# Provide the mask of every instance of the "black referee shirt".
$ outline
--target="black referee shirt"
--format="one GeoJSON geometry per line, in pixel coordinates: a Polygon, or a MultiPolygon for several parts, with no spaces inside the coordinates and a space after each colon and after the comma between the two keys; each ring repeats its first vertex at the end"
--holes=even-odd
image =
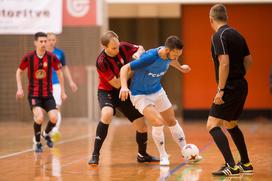
{"type": "Polygon", "coordinates": [[[221,55],[229,55],[229,63],[230,63],[228,80],[238,79],[242,79],[246,73],[243,62],[245,56],[249,55],[250,53],[245,39],[244,38],[238,31],[227,25],[222,25],[219,29],[212,37],[212,41],[211,50],[214,63],[215,67],[216,79],[217,83],[219,79],[219,63],[218,56],[221,55]]]}

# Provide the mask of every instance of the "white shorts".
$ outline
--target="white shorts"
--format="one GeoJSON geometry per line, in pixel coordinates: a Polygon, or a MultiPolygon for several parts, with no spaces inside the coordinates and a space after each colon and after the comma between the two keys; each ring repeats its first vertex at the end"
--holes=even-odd
{"type": "Polygon", "coordinates": [[[61,89],[60,84],[53,84],[53,96],[55,100],[57,106],[61,106],[62,102],[61,95],[61,89]]]}
{"type": "Polygon", "coordinates": [[[148,106],[150,105],[154,105],[156,109],[160,112],[162,112],[172,107],[172,105],[168,98],[164,89],[161,89],[161,90],[153,94],[145,95],[137,95],[133,96],[133,95],[130,96],[132,104],[133,104],[138,111],[142,114],[143,114],[143,110],[148,106]]]}

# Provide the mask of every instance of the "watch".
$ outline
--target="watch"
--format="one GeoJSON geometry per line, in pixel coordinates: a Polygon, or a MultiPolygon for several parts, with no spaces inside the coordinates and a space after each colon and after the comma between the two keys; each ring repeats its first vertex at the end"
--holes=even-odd
{"type": "Polygon", "coordinates": [[[217,89],[217,93],[222,92],[220,91],[225,91],[225,89],[223,87],[222,89],[218,87],[217,89]]]}

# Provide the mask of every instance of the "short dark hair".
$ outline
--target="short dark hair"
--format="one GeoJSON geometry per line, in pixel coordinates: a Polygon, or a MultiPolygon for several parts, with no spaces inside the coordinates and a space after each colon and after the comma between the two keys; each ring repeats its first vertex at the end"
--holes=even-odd
{"type": "Polygon", "coordinates": [[[174,35],[170,36],[166,39],[165,43],[165,47],[169,48],[170,50],[177,49],[181,49],[179,50],[183,49],[184,44],[183,43],[177,36],[172,36],[174,35]]]}
{"type": "Polygon", "coordinates": [[[39,37],[47,37],[47,34],[43,32],[38,32],[34,34],[34,40],[37,41],[39,37]]]}
{"type": "Polygon", "coordinates": [[[222,4],[217,4],[213,6],[210,10],[210,16],[216,21],[227,22],[228,17],[227,15],[227,11],[226,7],[222,4]]]}
{"type": "Polygon", "coordinates": [[[108,31],[104,33],[101,38],[101,44],[107,47],[109,43],[112,38],[116,38],[119,39],[118,35],[114,32],[112,31],[108,31]]]}

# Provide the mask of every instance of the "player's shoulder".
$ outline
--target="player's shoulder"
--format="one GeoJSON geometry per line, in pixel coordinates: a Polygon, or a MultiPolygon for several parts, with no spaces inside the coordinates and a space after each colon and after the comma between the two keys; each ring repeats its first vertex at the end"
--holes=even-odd
{"type": "Polygon", "coordinates": [[[105,64],[105,60],[107,57],[107,56],[104,52],[104,51],[103,49],[97,57],[96,62],[97,67],[98,66],[103,66],[105,64]]]}
{"type": "Polygon", "coordinates": [[[138,48],[139,46],[134,44],[130,42],[125,41],[121,41],[120,43],[120,47],[134,47],[138,48]]]}
{"type": "Polygon", "coordinates": [[[57,56],[53,53],[49,51],[46,51],[46,54],[49,56],[53,58],[54,61],[55,59],[58,60],[59,60],[57,56]]]}
{"type": "Polygon", "coordinates": [[[56,57],[57,56],[53,53],[49,51],[46,51],[46,54],[52,57],[56,57]]]}
{"type": "Polygon", "coordinates": [[[35,55],[35,51],[32,51],[28,52],[28,53],[24,55],[24,59],[25,58],[35,55]]]}
{"type": "Polygon", "coordinates": [[[146,51],[145,50],[145,54],[151,55],[155,56],[153,55],[158,55],[158,52],[160,48],[163,48],[161,47],[156,47],[158,48],[153,48],[146,51]]]}
{"type": "Polygon", "coordinates": [[[56,47],[55,46],[54,51],[61,53],[65,53],[64,52],[63,50],[56,47]]]}

